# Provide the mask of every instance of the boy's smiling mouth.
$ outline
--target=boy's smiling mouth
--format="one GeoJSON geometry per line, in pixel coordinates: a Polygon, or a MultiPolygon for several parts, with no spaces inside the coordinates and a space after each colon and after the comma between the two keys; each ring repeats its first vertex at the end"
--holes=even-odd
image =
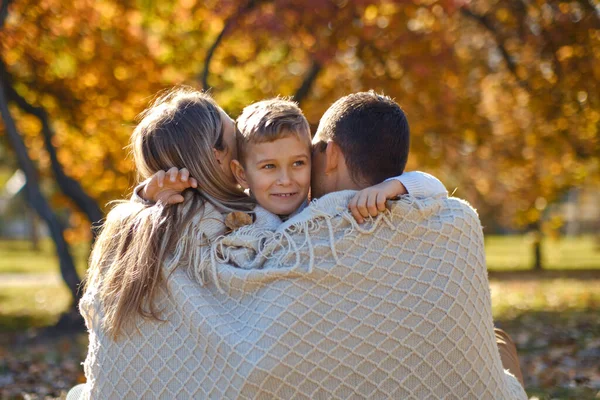
{"type": "Polygon", "coordinates": [[[295,192],[291,193],[275,193],[270,195],[278,197],[283,198],[288,198],[294,196],[298,194],[298,192],[295,192]]]}

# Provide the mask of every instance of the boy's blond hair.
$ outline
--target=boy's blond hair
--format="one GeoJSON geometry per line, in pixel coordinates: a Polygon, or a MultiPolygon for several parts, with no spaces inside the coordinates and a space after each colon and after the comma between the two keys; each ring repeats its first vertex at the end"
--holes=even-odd
{"type": "Polygon", "coordinates": [[[240,163],[244,164],[245,155],[249,144],[270,142],[293,135],[297,137],[301,140],[305,140],[309,147],[311,143],[311,135],[309,123],[303,114],[297,103],[283,98],[275,98],[257,102],[245,107],[237,121],[237,131],[238,159],[240,163]]]}

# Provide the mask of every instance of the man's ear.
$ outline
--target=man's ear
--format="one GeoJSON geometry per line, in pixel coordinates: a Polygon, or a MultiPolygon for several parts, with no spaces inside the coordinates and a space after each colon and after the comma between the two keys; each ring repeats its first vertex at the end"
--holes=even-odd
{"type": "Polygon", "coordinates": [[[235,178],[239,185],[243,187],[244,189],[248,189],[249,187],[247,180],[245,171],[243,167],[239,161],[235,159],[231,161],[230,166],[232,172],[235,178]]]}
{"type": "Polygon", "coordinates": [[[326,163],[324,173],[328,174],[336,170],[338,166],[340,160],[341,150],[337,144],[331,140],[327,142],[327,146],[325,151],[326,159],[326,163]]]}

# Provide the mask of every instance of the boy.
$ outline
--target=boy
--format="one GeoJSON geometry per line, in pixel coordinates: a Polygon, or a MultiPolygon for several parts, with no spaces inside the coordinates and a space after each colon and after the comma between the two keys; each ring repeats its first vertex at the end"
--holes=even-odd
{"type": "MultiPolygon", "coordinates": [[[[286,219],[303,209],[307,203],[311,179],[311,140],[310,127],[301,110],[295,102],[278,98],[255,102],[245,108],[237,121],[237,136],[238,158],[231,162],[231,169],[238,183],[252,195],[260,206],[282,219],[286,219]]],[[[419,172],[409,172],[359,192],[349,204],[350,210],[360,224],[368,215],[376,216],[378,212],[385,210],[385,200],[409,193],[416,197],[423,197],[445,192],[444,186],[436,179],[427,174],[419,172]]],[[[173,168],[166,172],[160,171],[147,184],[142,194],[143,199],[154,201],[162,201],[168,204],[179,202],[179,193],[190,187],[198,187],[195,179],[189,177],[187,170],[173,168]]]]}
{"type": "Polygon", "coordinates": [[[238,159],[231,162],[231,169],[238,183],[254,197],[260,206],[283,219],[304,208],[308,198],[311,174],[311,137],[309,124],[299,107],[291,101],[276,98],[257,102],[245,108],[237,121],[238,132],[237,137],[238,159]]]}

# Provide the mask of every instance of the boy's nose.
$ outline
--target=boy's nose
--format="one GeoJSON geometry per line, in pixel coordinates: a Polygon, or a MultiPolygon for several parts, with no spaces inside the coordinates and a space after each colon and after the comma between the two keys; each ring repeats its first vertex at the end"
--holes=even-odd
{"type": "Polygon", "coordinates": [[[286,185],[290,183],[291,181],[289,173],[286,171],[282,171],[278,178],[277,183],[281,185],[286,185]]]}

